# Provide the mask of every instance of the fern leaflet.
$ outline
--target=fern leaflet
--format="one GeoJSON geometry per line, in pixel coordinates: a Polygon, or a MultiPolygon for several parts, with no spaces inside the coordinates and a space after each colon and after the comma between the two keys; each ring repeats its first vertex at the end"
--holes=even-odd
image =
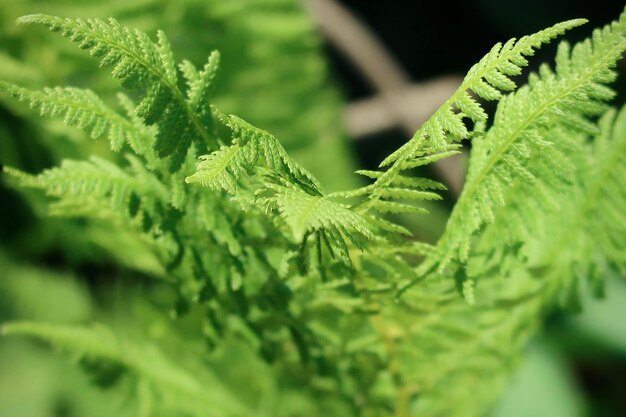
{"type": "Polygon", "coordinates": [[[172,156],[171,170],[176,171],[180,168],[189,147],[195,140],[206,146],[216,147],[217,139],[208,132],[197,111],[197,107],[206,104],[197,101],[207,97],[208,85],[213,80],[215,63],[215,54],[212,63],[204,72],[209,74],[191,84],[197,92],[187,99],[178,86],[178,72],[169,43],[164,33],[159,31],[157,35],[158,40],[155,44],[144,32],[129,29],[120,25],[116,20],[111,18],[106,22],[96,19],[70,19],[38,14],[21,17],[18,22],[29,24],[42,24],[74,42],[82,49],[88,49],[92,56],[99,59],[102,66],[112,66],[112,76],[119,80],[124,87],[131,90],[144,90],[145,95],[136,108],[136,113],[145,120],[147,124],[160,124],[154,147],[161,157],[172,156]],[[174,131],[180,132],[175,138],[168,133],[174,131]]]}

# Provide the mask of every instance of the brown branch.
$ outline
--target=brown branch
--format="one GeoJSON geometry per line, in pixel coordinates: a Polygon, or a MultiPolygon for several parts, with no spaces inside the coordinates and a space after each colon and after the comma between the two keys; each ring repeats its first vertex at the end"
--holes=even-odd
{"type": "Polygon", "coordinates": [[[349,103],[344,113],[344,123],[349,134],[356,138],[366,136],[382,131],[391,129],[398,126],[398,117],[386,103],[391,100],[395,103],[394,108],[403,108],[407,113],[406,130],[413,132],[419,128],[421,124],[429,118],[439,106],[445,102],[456,90],[462,79],[456,76],[445,76],[421,83],[408,85],[403,89],[389,95],[385,98],[378,96],[349,103]]]}

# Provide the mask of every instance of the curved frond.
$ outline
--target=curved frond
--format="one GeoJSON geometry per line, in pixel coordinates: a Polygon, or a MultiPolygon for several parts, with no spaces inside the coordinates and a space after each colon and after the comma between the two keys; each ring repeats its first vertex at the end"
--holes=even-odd
{"type": "Polygon", "coordinates": [[[168,358],[153,345],[147,346],[141,345],[129,340],[124,340],[103,325],[95,325],[90,327],[39,323],[35,322],[12,322],[2,324],[0,330],[3,335],[20,335],[32,337],[46,342],[69,353],[76,355],[88,364],[97,362],[98,369],[108,364],[108,369],[117,368],[119,372],[131,372],[143,383],[147,385],[161,406],[176,412],[199,414],[210,416],[241,416],[248,415],[249,411],[219,384],[218,380],[205,372],[201,373],[203,379],[198,379],[198,373],[193,374],[168,358]]]}
{"type": "Polygon", "coordinates": [[[486,101],[497,101],[503,97],[503,92],[509,92],[514,90],[517,86],[510,78],[520,74],[523,67],[529,65],[524,56],[532,56],[534,51],[570,29],[585,24],[586,19],[575,19],[559,23],[529,36],[525,36],[518,40],[512,38],[504,44],[498,43],[476,64],[469,70],[461,85],[449,100],[444,103],[422,126],[414,135],[412,139],[388,157],[381,163],[381,167],[387,166],[397,161],[404,161],[413,157],[426,145],[436,150],[444,149],[447,144],[469,138],[469,132],[463,121],[464,117],[474,122],[484,122],[487,118],[486,114],[478,102],[472,98],[471,92],[486,101]]]}
{"type": "MultiPolygon", "coordinates": [[[[506,205],[523,200],[529,203],[523,208],[526,218],[541,218],[542,201],[554,200],[559,191],[560,170],[572,165],[568,157],[581,133],[589,135],[598,132],[593,118],[606,108],[606,102],[615,93],[605,84],[614,80],[616,75],[612,69],[626,47],[624,32],[624,19],[600,30],[595,31],[592,39],[577,44],[571,51],[566,43],[561,44],[556,72],[544,65],[538,75],[532,75],[529,85],[501,100],[497,110],[493,127],[474,146],[466,185],[447,224],[446,231],[438,244],[443,256],[438,261],[440,270],[453,260],[463,263],[467,260],[472,237],[483,225],[493,222],[498,210],[506,205]],[[517,183],[530,185],[536,199],[529,198],[529,194],[510,191],[517,183]]],[[[521,223],[523,236],[532,231],[532,224],[527,224],[521,219],[509,219],[514,223],[521,223]]]]}
{"type": "Polygon", "coordinates": [[[488,118],[481,105],[473,98],[472,94],[488,101],[497,101],[503,98],[503,93],[515,90],[516,86],[511,77],[520,74],[523,67],[529,65],[525,57],[533,55],[534,51],[570,29],[585,23],[585,19],[576,19],[556,24],[549,28],[517,40],[512,38],[503,45],[499,43],[475,65],[469,70],[460,87],[420,128],[408,142],[381,162],[380,168],[388,168],[376,176],[374,183],[369,186],[352,192],[344,193],[345,197],[361,196],[366,199],[362,202],[365,208],[375,205],[387,188],[397,186],[397,181],[403,181],[403,172],[453,155],[460,152],[458,142],[474,135],[467,128],[465,118],[481,127],[488,118]]]}
{"type": "Polygon", "coordinates": [[[256,194],[256,202],[263,207],[266,212],[273,215],[278,215],[290,230],[295,242],[304,246],[310,240],[318,245],[317,256],[321,259],[321,249],[322,243],[327,247],[332,257],[337,257],[347,265],[352,265],[349,250],[349,243],[359,248],[363,247],[363,242],[373,238],[372,229],[377,225],[367,218],[355,212],[347,205],[336,202],[326,196],[310,193],[284,179],[269,173],[267,178],[262,187],[256,194]]]}
{"type": "Polygon", "coordinates": [[[88,215],[94,217],[99,213],[105,216],[111,213],[133,220],[145,227],[150,218],[159,218],[167,205],[169,194],[165,188],[154,175],[145,170],[141,164],[130,158],[131,166],[129,172],[108,161],[93,156],[89,161],[80,161],[64,160],[60,167],[49,169],[36,176],[26,176],[22,174],[12,175],[25,186],[41,189],[47,194],[59,200],[50,207],[51,214],[66,216],[79,216],[88,215]]]}
{"type": "MultiPolygon", "coordinates": [[[[153,42],[145,33],[122,26],[114,18],[106,21],[95,19],[73,19],[38,14],[21,17],[18,22],[29,24],[42,24],[74,42],[82,49],[89,50],[90,54],[100,61],[101,66],[113,67],[112,74],[126,89],[143,91],[145,94],[134,111],[149,124],[159,123],[159,132],[153,147],[161,157],[173,156],[171,160],[171,170],[175,172],[179,169],[192,142],[199,141],[205,146],[215,146],[216,140],[206,131],[206,124],[202,122],[196,108],[192,107],[178,86],[178,72],[168,40],[163,32],[157,32],[157,43],[153,42]],[[171,132],[179,132],[175,137],[171,132]]],[[[214,58],[212,66],[206,69],[202,86],[195,86],[199,93],[207,89],[206,85],[210,84],[217,63],[214,58]]],[[[206,94],[200,94],[193,105],[198,106],[202,97],[206,98],[206,94]]]]}
{"type": "Polygon", "coordinates": [[[533,270],[540,272],[546,271],[556,280],[569,283],[561,297],[562,302],[578,306],[579,302],[576,289],[579,285],[578,278],[587,280],[596,294],[602,294],[605,278],[615,272],[622,276],[626,276],[626,219],[623,212],[626,207],[626,190],[624,190],[624,180],[626,176],[626,105],[618,113],[613,110],[608,111],[599,122],[600,133],[596,136],[594,141],[585,144],[581,151],[571,197],[561,203],[559,213],[549,217],[546,236],[533,246],[532,257],[533,270]]]}
{"type": "Polygon", "coordinates": [[[321,192],[321,185],[311,174],[290,157],[276,138],[268,132],[253,126],[244,120],[234,115],[225,116],[214,110],[222,122],[232,130],[232,145],[224,147],[210,155],[202,156],[196,173],[186,178],[186,182],[191,183],[197,182],[214,189],[224,188],[228,191],[234,191],[234,182],[247,170],[256,167],[260,158],[270,170],[277,174],[290,179],[316,192],[321,192]]]}
{"type": "Polygon", "coordinates": [[[27,102],[31,108],[38,110],[42,117],[62,118],[65,124],[69,126],[77,127],[89,133],[92,138],[97,139],[106,136],[110,142],[113,151],[119,151],[124,144],[128,143],[135,152],[140,155],[149,154],[153,139],[150,131],[143,126],[135,124],[122,116],[109,107],[94,93],[90,90],[66,87],[45,88],[41,91],[32,90],[6,83],[0,81],[0,91],[4,91],[21,101],[27,102]]]}

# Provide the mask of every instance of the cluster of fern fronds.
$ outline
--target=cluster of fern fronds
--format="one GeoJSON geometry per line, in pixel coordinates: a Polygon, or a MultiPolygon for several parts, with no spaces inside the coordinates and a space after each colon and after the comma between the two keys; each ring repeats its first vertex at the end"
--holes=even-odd
{"type": "Polygon", "coordinates": [[[55,216],[84,218],[125,229],[153,260],[146,272],[176,294],[175,300],[149,289],[133,291],[131,297],[151,299],[147,340],[100,325],[83,326],[21,321],[2,324],[3,333],[34,335],[74,354],[101,386],[133,392],[132,405],[140,415],[223,416],[369,415],[480,416],[493,403],[545,315],[557,307],[576,308],[584,281],[599,292],[607,274],[626,275],[626,111],[611,107],[616,64],[626,49],[625,15],[576,45],[560,42],[554,65],[543,64],[520,88],[515,82],[535,50],[585,21],[575,19],[494,47],[470,70],[456,93],[399,149],[382,162],[378,171],[357,171],[370,182],[354,190],[327,193],[318,179],[290,155],[274,135],[212,105],[220,64],[220,53],[211,52],[202,67],[176,58],[164,31],[153,37],[112,20],[74,19],[42,15],[25,15],[19,23],[45,25],[99,61],[124,88],[115,107],[86,88],[58,87],[35,90],[2,81],[0,89],[42,114],[109,141],[112,150],[124,156],[117,163],[99,157],[65,161],[34,176],[15,167],[3,167],[8,182],[21,189],[35,189],[49,197],[47,211],[55,216]],[[439,199],[443,184],[413,175],[413,170],[459,152],[463,140],[471,140],[472,152],[464,189],[436,246],[419,241],[394,216],[399,213],[426,214],[419,201],[439,199]],[[483,108],[483,101],[499,102],[492,118],[483,108]],[[254,388],[244,395],[237,388],[249,382],[254,388]]]}

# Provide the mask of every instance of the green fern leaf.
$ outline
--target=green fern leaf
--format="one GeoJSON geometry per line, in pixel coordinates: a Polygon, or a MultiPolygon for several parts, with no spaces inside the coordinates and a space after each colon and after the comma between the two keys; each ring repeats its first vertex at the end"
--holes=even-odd
{"type": "Polygon", "coordinates": [[[346,206],[332,201],[325,197],[321,196],[310,195],[298,188],[287,186],[268,186],[274,193],[273,197],[264,199],[266,205],[275,206],[292,231],[296,241],[301,241],[305,234],[321,230],[329,230],[334,233],[353,234],[359,234],[367,238],[371,237],[368,223],[365,219],[352,211],[346,206]]]}
{"type": "Polygon", "coordinates": [[[290,179],[315,192],[321,192],[321,185],[313,176],[290,157],[275,137],[266,131],[255,127],[235,115],[225,116],[215,109],[214,111],[223,123],[232,130],[232,146],[224,147],[210,155],[201,157],[202,160],[198,166],[198,172],[185,179],[189,183],[197,182],[214,189],[222,188],[232,192],[234,182],[245,173],[246,169],[251,169],[256,166],[259,158],[263,160],[268,168],[276,174],[290,179]],[[231,181],[227,177],[232,177],[231,181]]]}
{"type": "Polygon", "coordinates": [[[149,148],[153,140],[151,132],[143,126],[131,122],[110,108],[103,102],[92,91],[75,88],[45,88],[41,91],[31,90],[6,83],[0,82],[0,91],[5,91],[19,100],[28,102],[31,108],[38,110],[42,116],[55,118],[62,117],[66,125],[77,127],[89,133],[92,138],[96,139],[106,136],[109,140],[114,151],[119,151],[124,144],[128,143],[134,151],[141,155],[150,154],[149,148]]]}
{"type": "Polygon", "coordinates": [[[216,76],[220,61],[220,55],[218,51],[213,51],[209,56],[208,61],[205,65],[202,71],[198,72],[193,67],[193,72],[189,67],[190,63],[187,62],[183,68],[189,68],[184,72],[188,81],[189,86],[188,93],[188,100],[191,108],[198,112],[207,108],[211,92],[214,85],[214,80],[216,76]]]}
{"type": "Polygon", "coordinates": [[[317,246],[317,262],[321,261],[321,245],[324,244],[333,258],[337,258],[348,266],[352,266],[352,261],[350,255],[350,244],[362,249],[364,242],[374,237],[372,230],[375,226],[369,219],[353,211],[349,206],[333,201],[328,197],[316,193],[312,194],[304,190],[300,186],[270,172],[266,174],[265,182],[256,192],[255,204],[263,208],[266,213],[278,220],[279,225],[284,222],[290,232],[291,240],[305,248],[309,242],[317,246]]]}
{"type": "MultiPolygon", "coordinates": [[[[443,257],[440,261],[440,269],[446,266],[450,260],[466,261],[471,244],[471,237],[483,224],[493,222],[495,212],[512,199],[531,201],[525,193],[502,192],[516,183],[532,184],[533,194],[548,203],[559,190],[558,183],[559,174],[553,168],[559,164],[567,167],[567,151],[577,144],[571,140],[580,136],[580,132],[595,133],[598,127],[588,118],[597,116],[597,109],[607,108],[603,102],[614,95],[604,83],[614,80],[615,74],[611,69],[626,48],[623,20],[594,33],[593,40],[577,44],[569,54],[567,45],[561,47],[559,63],[555,74],[546,65],[529,85],[502,99],[498,107],[493,126],[482,139],[475,144],[466,185],[448,223],[446,231],[439,244],[443,257]],[[574,114],[568,117],[559,117],[565,113],[574,114]]],[[[539,203],[525,206],[527,218],[541,218],[538,211],[545,206],[539,203]]]]}
{"type": "Polygon", "coordinates": [[[197,168],[197,172],[184,180],[188,183],[198,183],[206,187],[216,190],[222,189],[232,194],[236,189],[236,181],[247,172],[249,164],[246,154],[247,148],[253,149],[253,146],[247,146],[244,148],[237,144],[229,146],[225,146],[211,154],[201,157],[197,168]]]}
{"type": "Polygon", "coordinates": [[[189,105],[178,86],[177,67],[168,41],[163,32],[157,32],[158,41],[154,44],[145,33],[124,27],[112,18],[106,22],[96,19],[70,19],[38,14],[21,17],[18,22],[29,24],[42,24],[74,42],[82,49],[87,49],[92,56],[100,60],[101,66],[113,66],[112,75],[127,89],[144,91],[145,94],[134,111],[149,124],[160,123],[154,148],[161,157],[173,156],[170,169],[173,173],[179,169],[191,144],[196,140],[207,146],[215,147],[216,141],[206,130],[197,113],[189,105]],[[175,136],[169,133],[180,132],[175,136]]]}
{"type": "Polygon", "coordinates": [[[459,152],[459,146],[455,143],[472,136],[464,123],[466,118],[480,126],[487,120],[486,114],[478,102],[471,97],[471,92],[488,101],[499,100],[503,97],[502,92],[509,92],[516,88],[510,77],[521,73],[521,68],[528,64],[524,57],[533,54],[536,49],[572,28],[586,23],[583,18],[560,23],[549,28],[518,40],[512,39],[504,44],[497,44],[475,65],[469,70],[460,87],[422,126],[408,142],[381,162],[380,167],[388,167],[384,174],[378,176],[373,184],[357,191],[343,194],[347,198],[366,195],[366,200],[362,203],[365,209],[374,205],[381,194],[379,190],[399,185],[396,180],[404,171],[431,163],[459,152]]]}
{"type": "Polygon", "coordinates": [[[623,214],[626,206],[626,193],[623,186],[623,181],[626,176],[626,107],[622,107],[618,114],[613,110],[608,111],[599,122],[600,132],[592,143],[586,143],[580,152],[581,157],[577,160],[575,182],[572,188],[576,191],[569,200],[562,203],[558,215],[549,217],[549,223],[545,226],[548,232],[543,240],[534,247],[536,254],[532,259],[533,269],[537,271],[549,271],[556,281],[567,282],[568,278],[571,286],[578,285],[576,277],[587,278],[596,292],[602,294],[603,282],[612,269],[621,275],[626,275],[626,221],[623,214]]]}
{"type": "Polygon", "coordinates": [[[400,160],[405,160],[414,157],[416,152],[424,145],[421,141],[426,140],[429,146],[436,150],[445,147],[447,143],[468,138],[469,133],[460,121],[466,117],[475,122],[486,121],[486,115],[479,105],[468,93],[472,91],[480,97],[488,101],[499,100],[502,96],[501,91],[511,91],[516,87],[510,76],[521,74],[521,68],[529,64],[523,57],[532,55],[534,51],[570,29],[584,24],[587,20],[581,19],[576,19],[556,24],[549,28],[517,40],[511,39],[503,45],[499,43],[475,65],[468,72],[461,85],[449,100],[447,100],[415,134],[412,139],[384,160],[380,165],[383,167],[400,160]],[[455,106],[459,111],[452,111],[455,106]]]}
{"type": "Polygon", "coordinates": [[[0,328],[3,335],[20,335],[32,337],[49,343],[63,350],[83,358],[84,361],[98,363],[101,368],[105,362],[133,374],[149,387],[159,402],[160,406],[174,413],[198,413],[209,416],[248,416],[250,412],[224,388],[220,384],[217,379],[205,372],[192,373],[170,360],[154,346],[144,346],[121,338],[103,325],[96,325],[89,327],[47,324],[32,322],[12,322],[3,324],[0,328]],[[203,379],[197,379],[201,375],[203,379]]]}
{"type": "MultiPolygon", "coordinates": [[[[413,177],[408,177],[400,175],[394,179],[394,185],[401,186],[419,189],[423,189],[446,190],[445,185],[441,183],[427,178],[413,177]]],[[[386,171],[357,170],[356,173],[364,176],[371,179],[377,179],[384,175],[386,171]]]]}
{"type": "MultiPolygon", "coordinates": [[[[169,194],[163,185],[150,173],[143,168],[143,164],[129,157],[131,164],[131,172],[127,172],[116,165],[100,158],[93,157],[88,161],[63,161],[60,167],[47,170],[33,177],[20,174],[14,175],[21,185],[40,189],[59,200],[50,207],[51,214],[67,216],[83,216],[98,217],[98,213],[107,217],[111,214],[133,221],[142,227],[146,216],[159,219],[163,210],[168,204],[169,194]]],[[[8,173],[15,172],[11,169],[8,173]]]]}

